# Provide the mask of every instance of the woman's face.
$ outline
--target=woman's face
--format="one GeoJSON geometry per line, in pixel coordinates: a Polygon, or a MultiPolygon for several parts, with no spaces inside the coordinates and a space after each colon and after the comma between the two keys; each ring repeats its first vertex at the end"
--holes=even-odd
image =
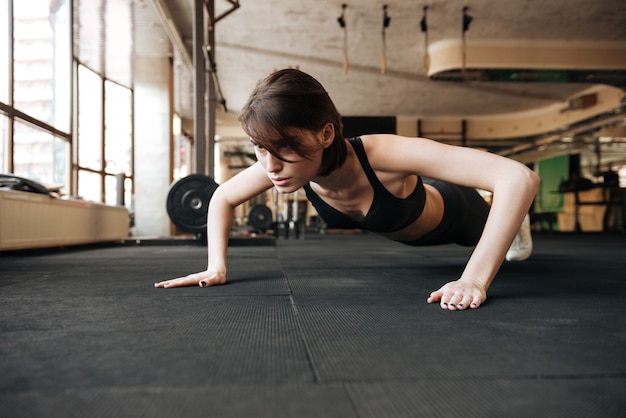
{"type": "Polygon", "coordinates": [[[320,143],[315,133],[308,130],[294,130],[294,135],[298,140],[303,142],[312,150],[306,157],[296,154],[293,150],[286,148],[279,150],[279,158],[271,153],[266,149],[257,144],[253,138],[251,141],[255,147],[255,153],[258,160],[265,170],[268,176],[278,191],[282,193],[288,193],[295,192],[315,177],[319,171],[321,165],[323,152],[323,147],[320,143]]]}

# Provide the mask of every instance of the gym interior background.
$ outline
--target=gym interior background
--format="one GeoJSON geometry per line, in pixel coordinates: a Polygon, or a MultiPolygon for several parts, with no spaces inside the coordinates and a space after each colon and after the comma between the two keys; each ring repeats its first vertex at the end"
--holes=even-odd
{"type": "MultiPolygon", "coordinates": [[[[326,86],[346,120],[346,135],[383,131],[425,136],[439,141],[484,149],[522,161],[537,170],[544,180],[533,209],[535,229],[600,231],[624,229],[624,188],[626,184],[626,108],[624,102],[626,59],[626,6],[620,0],[510,2],[506,7],[490,0],[448,2],[367,1],[352,5],[334,1],[280,1],[262,2],[170,0],[40,0],[29,2],[1,0],[0,139],[0,171],[53,187],[65,201],[93,202],[92,210],[104,214],[112,204],[126,207],[131,219],[127,237],[163,237],[188,233],[172,223],[165,205],[171,183],[190,174],[205,174],[220,183],[255,161],[249,142],[237,123],[237,113],[256,82],[275,69],[294,66],[314,75],[326,86]]],[[[9,231],[17,213],[34,217],[23,201],[10,203],[5,194],[1,238],[4,249],[55,244],[34,234],[29,243],[23,231],[9,231]]],[[[244,227],[252,205],[268,205],[274,219],[292,218],[282,198],[267,194],[237,209],[237,224],[244,227]]],[[[39,222],[36,229],[61,222],[52,218],[39,222]]],[[[315,217],[311,209],[302,211],[308,225],[315,217]]],[[[112,238],[105,234],[92,240],[112,238]]]]}
{"type": "Polygon", "coordinates": [[[453,417],[622,417],[625,409],[626,341],[624,198],[626,174],[626,3],[622,0],[387,0],[0,0],[0,415],[10,417],[453,417]],[[372,234],[326,231],[298,196],[261,195],[236,210],[237,224],[229,250],[228,283],[222,286],[155,289],[153,283],[206,269],[206,247],[198,235],[211,189],[255,161],[249,142],[236,122],[237,114],[256,82],[273,70],[296,66],[322,81],[344,116],[346,134],[397,132],[485,150],[519,160],[539,172],[542,186],[532,208],[535,250],[529,261],[503,264],[482,308],[455,313],[425,302],[431,292],[459,275],[473,249],[454,245],[415,249],[372,234]],[[280,230],[256,234],[246,217],[280,230]],[[183,211],[177,225],[168,212],[183,211]]]}

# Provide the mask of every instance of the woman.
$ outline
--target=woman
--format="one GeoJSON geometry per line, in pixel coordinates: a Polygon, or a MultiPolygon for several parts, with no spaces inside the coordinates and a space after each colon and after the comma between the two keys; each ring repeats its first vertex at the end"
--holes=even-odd
{"type": "Polygon", "coordinates": [[[163,288],[193,285],[204,287],[225,283],[228,238],[232,224],[232,214],[235,207],[274,186],[281,193],[291,193],[303,187],[320,216],[331,227],[365,229],[410,245],[433,245],[453,242],[476,246],[460,278],[431,293],[428,303],[439,303],[442,309],[457,310],[479,307],[486,300],[486,292],[504,259],[523,259],[528,257],[532,248],[526,215],[538,187],[538,176],[523,165],[509,159],[472,149],[445,145],[426,139],[380,134],[345,140],[342,135],[341,117],[327,93],[316,79],[298,70],[286,69],[271,74],[256,87],[244,108],[239,120],[255,147],[257,162],[219,187],[212,196],[208,212],[208,267],[206,271],[154,284],[163,288]],[[491,207],[476,193],[476,188],[494,192],[491,207]],[[506,255],[524,220],[523,239],[506,255]]]}

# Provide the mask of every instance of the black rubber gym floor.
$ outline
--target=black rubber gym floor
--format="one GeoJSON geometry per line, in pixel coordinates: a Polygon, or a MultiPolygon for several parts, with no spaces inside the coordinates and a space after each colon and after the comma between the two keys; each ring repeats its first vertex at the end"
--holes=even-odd
{"type": "Polygon", "coordinates": [[[622,417],[626,408],[626,234],[535,234],[535,253],[529,261],[505,264],[490,289],[488,302],[475,311],[451,312],[425,302],[429,293],[460,274],[471,249],[455,246],[420,248],[407,247],[373,235],[307,235],[305,239],[279,239],[275,245],[233,246],[230,250],[229,284],[210,288],[154,289],[153,282],[205,269],[206,251],[202,246],[123,245],[0,254],[0,417],[344,417],[622,417]]]}

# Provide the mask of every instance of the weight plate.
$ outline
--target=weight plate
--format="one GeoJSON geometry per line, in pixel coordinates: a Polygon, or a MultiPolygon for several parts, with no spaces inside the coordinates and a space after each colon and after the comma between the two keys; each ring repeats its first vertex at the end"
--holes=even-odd
{"type": "Polygon", "coordinates": [[[171,220],[180,230],[189,232],[202,233],[206,231],[207,221],[207,212],[209,202],[218,185],[211,177],[201,174],[193,174],[176,181],[171,185],[168,193],[166,206],[168,214],[171,220]]]}
{"type": "Polygon", "coordinates": [[[261,231],[265,231],[271,228],[273,223],[271,210],[265,205],[261,204],[258,204],[251,207],[248,216],[248,224],[256,229],[261,231]]]}

